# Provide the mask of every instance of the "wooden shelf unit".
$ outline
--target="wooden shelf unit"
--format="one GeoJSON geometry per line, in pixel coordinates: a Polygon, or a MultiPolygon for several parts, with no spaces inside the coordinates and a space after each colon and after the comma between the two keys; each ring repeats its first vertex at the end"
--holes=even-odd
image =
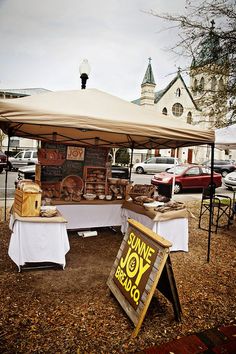
{"type": "Polygon", "coordinates": [[[101,194],[106,194],[107,190],[107,169],[106,167],[92,166],[85,166],[84,169],[83,180],[84,178],[84,193],[90,193],[98,195],[101,194]]]}

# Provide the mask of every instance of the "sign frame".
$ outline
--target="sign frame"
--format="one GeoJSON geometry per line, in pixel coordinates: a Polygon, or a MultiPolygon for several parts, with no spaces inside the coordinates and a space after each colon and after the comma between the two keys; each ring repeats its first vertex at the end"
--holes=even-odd
{"type": "Polygon", "coordinates": [[[181,309],[169,255],[170,251],[169,248],[173,245],[169,241],[161,237],[137,221],[132,219],[128,219],[129,226],[123,239],[121,245],[107,281],[107,285],[135,326],[132,337],[136,337],[139,331],[149,306],[154,293],[156,289],[160,290],[167,299],[172,302],[176,320],[181,320],[181,309]],[[141,279],[145,274],[145,268],[148,274],[145,280],[145,285],[140,287],[140,297],[136,303],[131,299],[132,296],[130,288],[127,284],[133,284],[133,289],[137,283],[137,289],[141,283],[141,279]],[[153,255],[153,258],[145,256],[141,250],[146,246],[146,254],[153,255]],[[133,276],[135,269],[139,269],[136,273],[140,275],[137,282],[137,277],[133,276]],[[134,255],[136,249],[138,255],[134,255]],[[160,287],[157,285],[160,279],[160,287]],[[154,251],[149,251],[151,247],[154,251]],[[130,266],[133,273],[130,272],[130,266]],[[128,275],[131,276],[128,281],[128,275]],[[165,267],[165,272],[162,271],[165,267]]]}
{"type": "Polygon", "coordinates": [[[80,161],[84,161],[85,155],[85,148],[76,146],[67,146],[67,153],[66,158],[67,160],[80,161]]]}

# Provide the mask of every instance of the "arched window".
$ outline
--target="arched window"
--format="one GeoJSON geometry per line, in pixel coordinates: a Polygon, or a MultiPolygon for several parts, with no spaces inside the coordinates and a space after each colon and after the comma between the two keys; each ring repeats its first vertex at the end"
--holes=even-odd
{"type": "Polygon", "coordinates": [[[216,90],[217,81],[216,77],[213,77],[211,81],[211,90],[214,91],[216,90]]]}
{"type": "Polygon", "coordinates": [[[203,77],[200,79],[199,92],[203,93],[202,92],[204,91],[205,81],[203,77]]]}
{"type": "Polygon", "coordinates": [[[220,78],[219,81],[219,90],[222,91],[223,91],[224,87],[224,83],[223,78],[220,78]]]}
{"type": "Polygon", "coordinates": [[[172,111],[173,115],[178,117],[182,115],[183,113],[183,106],[179,103],[175,103],[172,107],[172,111]]]}
{"type": "Polygon", "coordinates": [[[209,122],[214,123],[214,119],[215,113],[213,108],[212,107],[209,113],[209,122]]]}
{"type": "Polygon", "coordinates": [[[176,97],[180,97],[181,96],[181,92],[180,88],[177,88],[176,93],[176,97]]]}
{"type": "Polygon", "coordinates": [[[167,108],[165,106],[162,111],[162,114],[167,115],[167,108]]]}
{"type": "Polygon", "coordinates": [[[198,84],[197,79],[195,79],[193,85],[193,94],[196,95],[197,93],[197,86],[198,84]]]}
{"type": "Polygon", "coordinates": [[[192,124],[192,113],[189,111],[187,115],[187,122],[188,124],[192,124]]]}

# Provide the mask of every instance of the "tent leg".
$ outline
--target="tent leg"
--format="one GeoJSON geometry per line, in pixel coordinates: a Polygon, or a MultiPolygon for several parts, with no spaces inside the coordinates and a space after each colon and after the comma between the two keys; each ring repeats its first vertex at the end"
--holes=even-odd
{"type": "Polygon", "coordinates": [[[131,180],[131,176],[133,164],[133,146],[131,149],[131,159],[130,163],[129,176],[129,180],[131,180]]]}
{"type": "MultiPolygon", "coordinates": [[[[175,197],[174,196],[175,179],[176,173],[176,163],[174,163],[174,173],[172,183],[171,198],[175,197]]],[[[174,155],[175,160],[173,161],[176,161],[177,155],[177,148],[175,148],[174,155]]]]}
{"type": "Polygon", "coordinates": [[[213,172],[214,160],[214,151],[215,143],[211,144],[211,179],[210,196],[210,211],[209,220],[208,237],[208,245],[207,258],[207,262],[211,261],[210,260],[210,249],[211,239],[212,227],[213,201],[214,190],[213,181],[213,176],[214,170],[213,172]]]}
{"type": "Polygon", "coordinates": [[[7,191],[8,175],[8,159],[9,155],[10,141],[10,135],[8,135],[8,139],[7,154],[7,167],[5,171],[6,171],[5,180],[5,186],[4,203],[4,221],[6,221],[7,215],[7,191]]]}

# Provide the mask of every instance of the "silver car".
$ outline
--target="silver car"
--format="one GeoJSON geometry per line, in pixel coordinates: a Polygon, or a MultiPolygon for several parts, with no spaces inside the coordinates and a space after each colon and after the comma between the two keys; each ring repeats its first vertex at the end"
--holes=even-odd
{"type": "Polygon", "coordinates": [[[174,162],[177,165],[181,164],[181,160],[177,158],[171,157],[152,157],[148,159],[141,163],[136,163],[133,167],[133,171],[139,174],[148,173],[156,173],[163,172],[170,168],[174,166],[174,162]]]}
{"type": "Polygon", "coordinates": [[[224,181],[225,186],[229,189],[234,190],[236,190],[236,171],[229,173],[225,176],[224,181]]]}

